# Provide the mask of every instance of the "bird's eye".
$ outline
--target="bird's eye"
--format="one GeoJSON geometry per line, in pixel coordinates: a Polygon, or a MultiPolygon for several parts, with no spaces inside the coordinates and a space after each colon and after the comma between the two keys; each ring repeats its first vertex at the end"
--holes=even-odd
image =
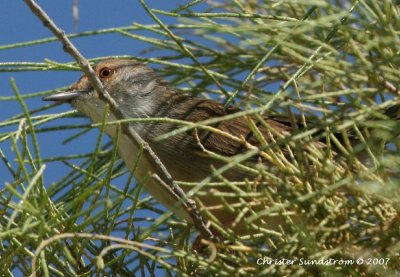
{"type": "Polygon", "coordinates": [[[99,77],[102,78],[106,78],[110,77],[113,73],[113,70],[111,68],[105,67],[103,68],[99,71],[99,77]]]}

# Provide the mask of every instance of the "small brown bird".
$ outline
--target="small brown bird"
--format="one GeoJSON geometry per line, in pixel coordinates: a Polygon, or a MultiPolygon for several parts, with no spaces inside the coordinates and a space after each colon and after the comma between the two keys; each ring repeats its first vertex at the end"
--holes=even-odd
{"type": "MultiPolygon", "coordinates": [[[[164,122],[129,123],[135,130],[150,146],[171,174],[174,180],[186,182],[200,182],[212,173],[212,167],[218,169],[227,163],[215,158],[210,152],[227,158],[246,151],[250,145],[257,147],[266,143],[273,143],[276,138],[287,136],[303,126],[299,123],[293,124],[292,120],[281,117],[263,116],[263,123],[255,117],[242,117],[232,119],[213,124],[212,127],[224,133],[219,133],[199,128],[182,133],[158,142],[154,138],[180,127],[175,124],[164,122]],[[261,138],[250,129],[250,119],[257,125],[261,138]]],[[[169,118],[192,122],[198,122],[235,113],[241,110],[235,108],[224,109],[221,104],[213,100],[191,97],[171,87],[144,64],[135,60],[119,59],[111,59],[97,63],[94,68],[105,88],[116,102],[124,118],[169,118]]],[[[94,89],[87,77],[83,76],[67,91],[44,97],[45,101],[65,101],[70,103],[95,123],[102,122],[103,113],[106,103],[94,89]]],[[[136,178],[153,197],[170,209],[176,214],[190,222],[191,218],[185,210],[175,205],[177,201],[171,194],[151,178],[147,178],[149,173],[158,172],[147,158],[143,156],[134,172],[136,178]]],[[[208,187],[209,192],[204,196],[198,195],[203,207],[215,207],[209,211],[224,224],[229,226],[238,216],[237,208],[234,212],[221,204],[221,197],[213,197],[212,188],[208,187]]],[[[119,154],[127,166],[133,171],[138,151],[131,138],[122,132],[119,139],[119,154]]],[[[242,181],[250,175],[235,167],[223,173],[224,178],[233,181],[242,181]]],[[[108,125],[104,131],[116,142],[116,125],[108,125]]],[[[325,143],[317,141],[312,144],[318,148],[323,148],[325,143]]],[[[116,119],[111,111],[107,118],[108,122],[116,119]]],[[[237,229],[246,228],[241,224],[236,224],[237,229]]],[[[280,147],[281,151],[285,154],[285,147],[280,147]]],[[[257,156],[252,159],[257,162],[257,156]]]]}

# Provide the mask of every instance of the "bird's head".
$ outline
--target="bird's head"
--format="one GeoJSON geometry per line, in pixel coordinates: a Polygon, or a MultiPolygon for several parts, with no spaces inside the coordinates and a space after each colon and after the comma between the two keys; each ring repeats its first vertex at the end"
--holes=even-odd
{"type": "MultiPolygon", "coordinates": [[[[140,62],[134,60],[122,59],[109,59],[97,63],[93,68],[97,76],[109,94],[115,101],[122,112],[126,117],[148,117],[153,111],[154,104],[159,98],[155,89],[160,83],[160,81],[151,68],[140,62]]],[[[100,121],[106,102],[94,88],[87,76],[83,75],[78,81],[71,85],[69,90],[43,97],[43,101],[69,102],[81,112],[96,122],[100,121]]]]}

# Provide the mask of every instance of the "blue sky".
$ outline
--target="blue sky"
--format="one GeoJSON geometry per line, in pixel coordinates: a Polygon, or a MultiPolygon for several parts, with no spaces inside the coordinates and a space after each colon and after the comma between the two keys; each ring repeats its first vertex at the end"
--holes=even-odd
{"type": "MultiPolygon", "coordinates": [[[[128,0],[110,1],[79,1],[79,21],[77,30],[74,29],[72,10],[72,1],[49,1],[38,1],[42,7],[54,21],[60,27],[68,34],[77,32],[81,32],[114,27],[128,26],[135,22],[143,24],[154,24],[152,20],[137,1],[128,0]]],[[[52,37],[51,33],[30,11],[26,4],[22,1],[0,1],[0,8],[3,12],[0,18],[0,46],[52,37]]],[[[75,81],[81,74],[80,72],[62,71],[29,71],[27,72],[0,72],[0,98],[14,95],[10,85],[10,78],[14,79],[22,95],[45,90],[49,90],[67,86],[75,81]]],[[[125,38],[117,34],[107,34],[109,35],[94,36],[72,39],[74,43],[86,58],[93,58],[112,55],[122,55],[141,56],[142,51],[148,49],[149,45],[141,41],[125,38]]],[[[64,52],[59,42],[52,42],[33,46],[10,49],[0,50],[0,63],[7,62],[42,62],[46,58],[58,62],[68,62],[73,61],[72,57],[64,52]]],[[[65,147],[58,143],[54,143],[55,137],[40,137],[40,144],[43,157],[52,156],[56,153],[62,154],[70,150],[69,146],[65,147]]],[[[16,100],[0,101],[0,122],[23,111],[16,100]]],[[[147,1],[148,5],[153,8],[169,10],[184,4],[187,1],[147,1]]],[[[29,109],[35,109],[46,104],[37,97],[32,99],[25,99],[29,109]]],[[[89,137],[87,141],[73,142],[73,149],[86,151],[91,142],[89,137]]],[[[0,184],[10,180],[10,176],[1,162],[0,165],[0,184]]],[[[49,164],[50,168],[46,170],[46,178],[56,179],[57,175],[51,176],[48,172],[55,173],[60,169],[49,164]]],[[[1,143],[0,148],[8,155],[12,156],[9,143],[1,143]]],[[[52,110],[53,112],[70,110],[69,105],[64,105],[52,110]]],[[[0,129],[0,132],[15,130],[16,126],[0,129]]],[[[165,22],[174,22],[174,18],[164,18],[165,22]]]]}
{"type": "MultiPolygon", "coordinates": [[[[2,13],[0,20],[0,122],[23,111],[16,100],[4,100],[5,97],[14,95],[10,82],[10,78],[14,79],[21,94],[25,95],[31,93],[55,89],[70,85],[80,76],[82,72],[58,71],[1,72],[1,63],[14,62],[43,62],[44,58],[59,62],[69,62],[73,61],[72,57],[63,51],[62,46],[59,42],[55,42],[12,49],[1,49],[2,46],[52,37],[50,32],[29,9],[23,1],[0,1],[0,9],[2,13]]],[[[56,1],[49,0],[38,2],[59,27],[63,29],[67,34],[115,27],[128,26],[135,22],[143,24],[155,24],[137,1],[130,0],[108,1],[103,0],[89,1],[79,1],[79,23],[76,31],[74,27],[72,9],[72,1],[56,1]]],[[[116,34],[105,35],[80,38],[71,40],[86,58],[94,58],[102,56],[121,55],[141,56],[142,51],[148,49],[149,45],[139,41],[125,38],[116,34]]],[[[48,134],[39,134],[39,146],[43,158],[76,153],[86,153],[93,150],[97,134],[94,130],[91,135],[84,136],[66,145],[61,144],[63,139],[75,133],[73,131],[66,131],[62,132],[52,132],[48,134]]],[[[65,173],[65,168],[59,163],[48,163],[44,174],[46,186],[62,177],[65,173]]],[[[146,1],[151,8],[170,10],[184,4],[189,1],[146,1]]],[[[13,181],[12,176],[0,160],[0,186],[13,181]]],[[[27,105],[30,110],[38,108],[48,104],[36,97],[25,99],[27,105]]],[[[10,141],[0,143],[1,149],[9,159],[14,160],[15,156],[11,149],[10,141]]],[[[50,111],[55,113],[71,110],[70,105],[62,105],[50,111]]],[[[17,129],[16,125],[0,129],[0,133],[17,129]]],[[[78,119],[73,123],[78,124],[88,123],[88,120],[78,119]]],[[[164,22],[171,23],[176,19],[163,17],[164,22]]],[[[52,125],[61,124],[54,121],[52,125]]],[[[151,53],[147,56],[155,54],[151,53]]]]}

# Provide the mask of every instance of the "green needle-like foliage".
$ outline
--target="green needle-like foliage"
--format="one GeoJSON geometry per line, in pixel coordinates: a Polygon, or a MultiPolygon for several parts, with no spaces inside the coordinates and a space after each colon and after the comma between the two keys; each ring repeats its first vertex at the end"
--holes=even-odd
{"type": "MultiPolygon", "coordinates": [[[[30,109],[26,103],[54,91],[20,94],[17,82],[12,80],[9,87],[15,95],[0,95],[0,106],[12,102],[19,103],[22,112],[0,120],[0,174],[8,180],[0,187],[0,276],[11,276],[18,272],[26,276],[35,273],[39,276],[129,276],[151,275],[248,276],[254,275],[293,276],[393,276],[400,273],[400,159],[399,140],[400,122],[385,116],[385,110],[400,103],[400,7],[396,0],[370,1],[240,1],[194,1],[168,11],[153,9],[141,0],[143,8],[155,22],[148,25],[138,24],[69,35],[73,43],[76,38],[89,40],[95,36],[120,35],[122,39],[148,43],[146,55],[154,58],[133,57],[148,63],[174,86],[199,97],[213,98],[228,106],[239,106],[243,112],[229,116],[252,115],[261,119],[266,115],[287,115],[290,121],[299,120],[305,127],[285,136],[274,134],[275,142],[266,144],[255,123],[249,125],[262,147],[249,146],[246,151],[228,159],[211,152],[218,159],[227,159],[227,165],[199,184],[179,183],[194,188],[194,198],[209,193],[220,197],[222,205],[246,219],[251,234],[238,234],[214,220],[211,224],[225,238],[221,243],[205,242],[200,252],[193,244],[198,233],[194,228],[164,209],[143,190],[119,158],[116,148],[102,131],[105,124],[91,125],[75,111],[60,113],[54,110],[59,106],[45,103],[39,108],[30,109]],[[232,184],[223,178],[223,171],[238,165],[256,177],[232,184]],[[59,142],[59,149],[43,156],[44,136],[59,142]],[[55,181],[50,175],[48,166],[63,168],[55,181]],[[84,152],[70,145],[90,142],[84,152]],[[276,218],[275,223],[256,220],[266,215],[276,218]],[[161,18],[176,17],[176,24],[166,24],[161,18]],[[201,12],[192,12],[199,5],[207,7],[201,12]],[[268,162],[248,163],[256,157],[268,162]],[[201,185],[214,190],[195,190],[201,185]],[[254,209],[261,203],[265,209],[254,209]]],[[[45,78],[47,71],[63,71],[80,70],[76,63],[61,63],[43,58],[43,62],[0,63],[0,72],[38,71],[45,78]]],[[[194,125],[162,118],[144,118],[143,122],[168,121],[178,125],[177,133],[202,127],[213,132],[212,121],[194,125]]],[[[23,47],[28,51],[33,45],[57,43],[55,37],[8,45],[0,45],[0,51],[23,47]]],[[[163,140],[177,132],[158,138],[163,140]]]]}

